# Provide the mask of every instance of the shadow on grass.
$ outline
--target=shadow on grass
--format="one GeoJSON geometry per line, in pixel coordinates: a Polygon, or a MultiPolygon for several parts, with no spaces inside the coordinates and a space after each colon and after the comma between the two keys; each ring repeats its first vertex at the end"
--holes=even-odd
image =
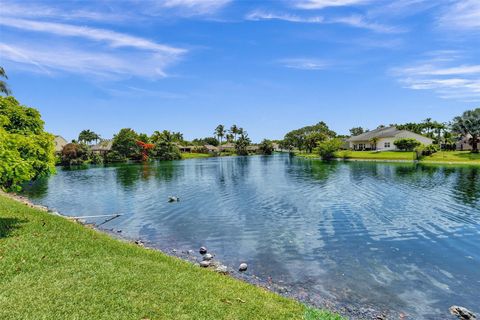
{"type": "Polygon", "coordinates": [[[25,220],[21,220],[16,218],[4,218],[0,217],[0,239],[3,238],[7,237],[15,230],[21,227],[21,223],[22,224],[28,221],[25,220]]]}

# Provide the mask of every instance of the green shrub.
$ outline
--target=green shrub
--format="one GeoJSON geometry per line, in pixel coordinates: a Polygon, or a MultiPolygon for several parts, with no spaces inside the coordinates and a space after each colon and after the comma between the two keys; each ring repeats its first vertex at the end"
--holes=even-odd
{"type": "Polygon", "coordinates": [[[399,149],[403,151],[412,151],[417,147],[421,145],[421,143],[415,139],[411,138],[400,138],[402,139],[398,139],[393,142],[395,146],[399,149]]]}
{"type": "Polygon", "coordinates": [[[259,152],[265,155],[270,155],[273,153],[274,149],[272,141],[265,139],[259,144],[259,152]]]}
{"type": "Polygon", "coordinates": [[[105,157],[105,162],[109,163],[124,162],[128,159],[127,158],[119,153],[119,152],[114,150],[107,153],[107,154],[105,157]]]}
{"type": "Polygon", "coordinates": [[[329,160],[335,157],[335,153],[339,150],[343,143],[341,139],[336,138],[332,138],[334,139],[331,139],[319,142],[317,146],[317,150],[322,159],[327,160],[329,160]]]}
{"type": "Polygon", "coordinates": [[[21,184],[25,182],[54,172],[55,161],[54,146],[54,136],[44,131],[44,124],[37,110],[20,105],[18,101],[12,97],[0,97],[0,188],[9,191],[17,191],[21,189],[21,184]]]}
{"type": "Polygon", "coordinates": [[[96,153],[91,153],[90,159],[90,163],[95,164],[102,164],[104,161],[103,157],[100,155],[96,153]]]}
{"type": "Polygon", "coordinates": [[[431,145],[425,146],[423,150],[422,151],[422,155],[424,156],[428,156],[433,154],[439,151],[439,149],[438,145],[432,144],[431,145]]]}
{"type": "Polygon", "coordinates": [[[87,145],[82,143],[69,143],[63,147],[62,152],[62,164],[68,166],[81,165],[89,161],[91,157],[91,153],[87,145]]]}

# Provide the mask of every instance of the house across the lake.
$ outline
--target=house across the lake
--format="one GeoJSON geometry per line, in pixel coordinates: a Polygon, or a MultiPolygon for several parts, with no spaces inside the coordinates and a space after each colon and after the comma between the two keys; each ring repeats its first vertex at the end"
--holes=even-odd
{"type": "Polygon", "coordinates": [[[432,139],[426,137],[407,130],[400,130],[393,126],[391,127],[384,127],[375,129],[356,136],[351,137],[347,139],[350,149],[355,150],[376,150],[380,151],[397,150],[396,146],[395,146],[393,141],[404,138],[412,138],[418,141],[424,145],[429,145],[433,143],[432,139]]]}
{"type": "Polygon", "coordinates": [[[64,146],[68,144],[68,143],[62,136],[56,135],[54,139],[55,151],[56,154],[60,154],[62,151],[64,146]]]}
{"type": "Polygon", "coordinates": [[[234,152],[235,150],[235,145],[233,143],[229,142],[227,143],[226,143],[220,146],[219,147],[222,152],[234,152]]]}
{"type": "MultiPolygon", "coordinates": [[[[456,143],[456,150],[463,151],[471,151],[473,148],[472,143],[471,145],[472,135],[468,134],[467,135],[461,136],[461,137],[456,143]]],[[[479,138],[479,142],[480,144],[480,140],[479,138]]]]}
{"type": "Polygon", "coordinates": [[[91,151],[94,153],[102,155],[106,155],[112,148],[113,140],[111,139],[106,139],[99,142],[99,143],[91,147],[91,151]]]}
{"type": "Polygon", "coordinates": [[[205,150],[207,150],[207,152],[211,154],[215,154],[215,153],[219,152],[219,151],[218,147],[216,147],[212,145],[207,144],[205,145],[204,146],[205,150]]]}

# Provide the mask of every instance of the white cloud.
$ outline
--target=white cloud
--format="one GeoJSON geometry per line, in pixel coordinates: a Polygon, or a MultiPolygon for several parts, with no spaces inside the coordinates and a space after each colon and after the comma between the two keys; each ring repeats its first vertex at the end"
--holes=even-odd
{"type": "Polygon", "coordinates": [[[301,0],[296,2],[295,3],[295,7],[302,9],[321,9],[329,7],[351,6],[354,5],[362,5],[372,1],[370,0],[301,0]]]}
{"type": "Polygon", "coordinates": [[[94,76],[106,79],[114,79],[133,76],[153,78],[159,78],[167,76],[163,69],[172,62],[156,54],[142,52],[114,53],[89,51],[74,47],[67,47],[30,44],[10,44],[2,43],[0,46],[0,54],[3,59],[16,63],[20,69],[52,75],[58,72],[74,73],[89,76],[94,76]],[[136,61],[141,61],[141,63],[136,63],[136,61]]]}
{"type": "Polygon", "coordinates": [[[166,69],[182,57],[188,51],[184,49],[162,44],[143,38],[109,30],[59,23],[10,18],[1,18],[0,22],[1,26],[22,30],[22,37],[12,37],[8,33],[0,48],[2,59],[14,62],[20,68],[28,70],[27,65],[36,66],[31,70],[51,75],[59,71],[86,75],[86,74],[108,78],[128,77],[132,76],[154,78],[166,77],[166,69]],[[42,33],[49,37],[44,38],[36,36],[34,41],[28,41],[30,32],[42,33]],[[68,41],[68,38],[80,38],[82,41],[68,41]]]}
{"type": "Polygon", "coordinates": [[[0,25],[24,30],[48,33],[63,36],[79,37],[96,41],[102,41],[107,43],[113,47],[131,47],[139,49],[156,51],[171,54],[180,54],[185,52],[185,50],[156,43],[146,39],[112,31],[103,29],[84,27],[74,25],[30,20],[10,18],[0,19],[0,25]]]}
{"type": "Polygon", "coordinates": [[[123,21],[128,17],[132,16],[128,13],[107,12],[105,9],[101,10],[87,10],[83,9],[79,10],[77,9],[73,10],[65,8],[60,10],[59,6],[53,7],[46,6],[35,3],[23,3],[22,5],[12,2],[2,1],[2,9],[0,12],[0,16],[4,17],[27,18],[50,18],[64,20],[85,20],[103,22],[119,22],[123,21]]]}
{"type": "Polygon", "coordinates": [[[231,0],[164,0],[160,5],[166,8],[171,8],[180,9],[184,15],[205,15],[212,14],[216,12],[231,2],[231,0]]]}
{"type": "Polygon", "coordinates": [[[357,28],[365,29],[380,33],[399,33],[406,31],[403,29],[368,21],[362,15],[353,15],[340,17],[326,18],[322,16],[312,16],[308,17],[291,14],[275,13],[263,11],[253,11],[246,16],[247,20],[257,21],[266,20],[278,20],[296,23],[326,24],[341,24],[357,28]]]}
{"type": "Polygon", "coordinates": [[[278,61],[279,63],[288,68],[304,70],[323,70],[329,67],[330,65],[331,64],[323,60],[318,59],[306,58],[289,58],[287,59],[282,59],[278,61]]]}
{"type": "Polygon", "coordinates": [[[366,29],[376,32],[381,33],[398,33],[405,32],[405,30],[401,28],[385,25],[373,22],[370,22],[360,15],[350,15],[352,16],[340,17],[334,18],[330,20],[330,23],[339,23],[347,25],[354,27],[366,29]]]}
{"type": "MultiPolygon", "coordinates": [[[[447,99],[453,99],[469,101],[480,101],[480,65],[470,64],[459,64],[448,55],[447,50],[447,56],[439,59],[435,58],[433,60],[421,62],[409,67],[398,68],[392,69],[392,74],[407,88],[415,90],[430,90],[436,93],[439,97],[447,99]]],[[[436,58],[439,53],[435,53],[436,58]]]]}
{"type": "Polygon", "coordinates": [[[470,29],[475,29],[480,30],[480,0],[456,0],[452,5],[447,7],[439,18],[439,22],[442,27],[449,29],[461,29],[465,30],[470,29]]]}
{"type": "Polygon", "coordinates": [[[279,20],[291,22],[304,23],[324,23],[324,18],[320,16],[308,17],[302,17],[297,15],[289,14],[279,14],[261,11],[253,11],[246,16],[247,20],[257,21],[266,20],[279,20]]]}

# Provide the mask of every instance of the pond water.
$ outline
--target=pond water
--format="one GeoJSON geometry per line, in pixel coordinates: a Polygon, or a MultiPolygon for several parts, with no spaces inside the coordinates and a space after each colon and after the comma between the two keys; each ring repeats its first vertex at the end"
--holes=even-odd
{"type": "Polygon", "coordinates": [[[384,310],[397,318],[402,312],[410,319],[447,319],[450,305],[460,305],[479,312],[480,290],[480,168],[472,166],[429,166],[409,164],[357,162],[326,163],[316,160],[307,160],[280,154],[272,156],[228,157],[91,168],[87,170],[59,170],[56,175],[26,187],[25,192],[35,203],[44,204],[69,216],[86,216],[119,213],[124,215],[108,223],[103,227],[121,229],[124,236],[142,239],[161,248],[192,249],[205,245],[227,266],[236,268],[240,262],[248,262],[250,273],[264,279],[271,279],[289,288],[294,296],[321,306],[330,304],[384,310]],[[167,203],[169,195],[180,196],[180,203],[167,203]]]}

